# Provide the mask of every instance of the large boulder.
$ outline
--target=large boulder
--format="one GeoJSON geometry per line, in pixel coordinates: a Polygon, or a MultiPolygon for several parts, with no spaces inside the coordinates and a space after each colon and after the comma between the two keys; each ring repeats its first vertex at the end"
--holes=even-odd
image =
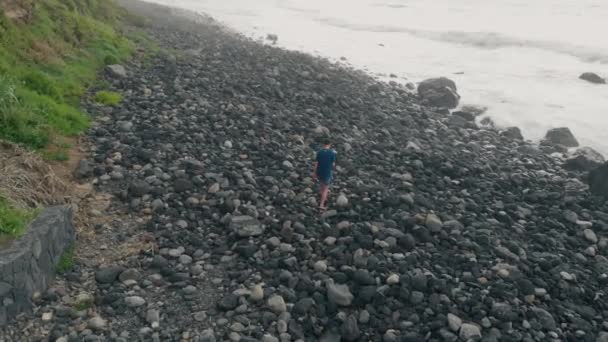
{"type": "Polygon", "coordinates": [[[578,142],[568,127],[560,127],[558,128],[550,129],[546,134],[545,138],[545,142],[552,145],[559,145],[567,147],[578,147],[579,143],[578,142]]]}
{"type": "Polygon", "coordinates": [[[588,176],[588,180],[591,192],[597,195],[600,195],[608,198],[608,163],[604,163],[604,164],[596,168],[590,172],[588,176]]]}
{"type": "Polygon", "coordinates": [[[430,105],[438,107],[443,107],[452,109],[457,107],[461,96],[457,92],[457,88],[455,82],[445,77],[439,77],[425,80],[418,85],[418,93],[423,101],[430,105]]]}
{"type": "Polygon", "coordinates": [[[598,167],[605,162],[604,157],[598,152],[589,147],[583,147],[578,149],[569,156],[564,163],[564,167],[569,170],[582,171],[590,171],[598,167]]]}
{"type": "Polygon", "coordinates": [[[598,75],[594,73],[590,72],[585,72],[579,76],[580,79],[596,84],[606,84],[606,80],[598,75]]]}

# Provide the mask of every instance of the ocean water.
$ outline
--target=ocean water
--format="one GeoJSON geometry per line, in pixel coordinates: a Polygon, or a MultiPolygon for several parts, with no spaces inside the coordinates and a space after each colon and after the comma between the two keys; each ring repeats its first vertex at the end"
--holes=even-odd
{"type": "Polygon", "coordinates": [[[608,79],[608,0],[316,0],[146,0],[158,3],[206,13],[230,27],[254,39],[263,38],[269,33],[278,34],[278,46],[306,52],[336,60],[345,56],[350,64],[385,80],[391,74],[397,75],[397,81],[415,83],[430,77],[444,76],[454,79],[462,97],[461,104],[488,107],[487,114],[500,126],[519,126],[526,139],[539,141],[550,127],[568,126],[582,145],[592,147],[608,157],[608,85],[594,85],[578,79],[581,73],[590,71],[608,79]]]}

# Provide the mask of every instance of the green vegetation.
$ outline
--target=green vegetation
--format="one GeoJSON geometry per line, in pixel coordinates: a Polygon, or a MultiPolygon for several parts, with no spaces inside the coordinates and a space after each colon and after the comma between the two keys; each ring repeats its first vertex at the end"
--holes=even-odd
{"type": "Polygon", "coordinates": [[[68,246],[61,257],[56,267],[56,272],[61,274],[71,270],[74,265],[74,257],[75,247],[72,243],[72,245],[68,246]]]}
{"type": "Polygon", "coordinates": [[[30,221],[35,215],[35,210],[25,210],[17,208],[4,198],[0,196],[0,234],[4,234],[12,236],[19,236],[25,229],[30,221]]]}
{"type": "Polygon", "coordinates": [[[110,0],[22,0],[18,3],[28,14],[26,18],[9,19],[4,11],[0,11],[0,138],[38,149],[46,147],[54,142],[56,136],[75,136],[89,126],[89,118],[79,107],[80,99],[94,82],[97,74],[105,65],[123,62],[134,52],[135,43],[116,29],[126,14],[110,0]]]}
{"type": "Polygon", "coordinates": [[[114,106],[115,105],[119,104],[122,99],[122,97],[119,93],[108,91],[101,91],[97,92],[94,98],[95,101],[104,105],[114,106]]]}
{"type": "MultiPolygon", "coordinates": [[[[63,161],[68,160],[66,137],[76,136],[88,127],[90,119],[81,109],[80,102],[90,88],[97,90],[108,90],[110,84],[96,79],[100,71],[107,65],[123,63],[129,59],[139,45],[147,54],[159,51],[144,33],[130,29],[125,24],[140,27],[145,23],[144,19],[130,15],[115,4],[113,0],[18,0],[8,2],[0,1],[0,140],[7,140],[39,151],[46,160],[63,161]]],[[[11,202],[10,194],[0,194],[0,235],[17,236],[35,216],[36,210],[22,210],[11,202]]],[[[110,106],[120,102],[121,96],[115,93],[100,91],[95,97],[96,101],[110,106]]],[[[73,249],[63,257],[58,270],[67,270],[72,266],[73,249]]]]}
{"type": "Polygon", "coordinates": [[[65,148],[62,148],[62,149],[50,151],[45,151],[43,154],[43,158],[48,161],[58,161],[62,162],[64,161],[68,161],[69,159],[68,153],[67,153],[65,148]]]}

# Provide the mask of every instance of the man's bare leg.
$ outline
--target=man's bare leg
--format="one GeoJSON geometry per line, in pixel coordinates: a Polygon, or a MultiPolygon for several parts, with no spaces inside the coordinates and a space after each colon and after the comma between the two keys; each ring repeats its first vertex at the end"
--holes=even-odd
{"type": "Polygon", "coordinates": [[[321,196],[320,209],[326,209],[326,202],[328,197],[329,189],[329,185],[325,184],[321,184],[321,190],[320,188],[321,196]]]}

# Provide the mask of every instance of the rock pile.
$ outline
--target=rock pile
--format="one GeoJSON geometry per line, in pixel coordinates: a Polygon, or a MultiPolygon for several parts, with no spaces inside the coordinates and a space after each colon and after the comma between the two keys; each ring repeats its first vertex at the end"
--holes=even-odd
{"type": "MultiPolygon", "coordinates": [[[[362,73],[308,55],[260,45],[206,24],[181,30],[175,17],[150,31],[165,47],[198,52],[173,58],[163,55],[148,63],[128,66],[128,77],[112,80],[113,88],[125,95],[118,107],[104,108],[89,137],[96,149],[90,160],[100,188],[113,192],[134,215],[152,215],[146,228],[155,238],[159,249],[129,261],[97,270],[95,302],[100,317],[89,321],[89,334],[125,341],[341,341],[595,341],[608,331],[608,302],[603,298],[608,280],[608,206],[550,157],[513,134],[503,134],[494,128],[479,128],[462,115],[450,116],[420,104],[404,87],[377,82],[362,73]],[[310,177],[314,149],[319,147],[318,136],[327,134],[335,141],[339,157],[332,209],[319,215],[315,185],[310,177]]],[[[80,323],[78,316],[63,316],[58,336],[80,323]]],[[[455,96],[441,106],[454,107],[455,96]]]]}
{"type": "MultiPolygon", "coordinates": [[[[514,134],[478,128],[466,114],[446,115],[423,106],[403,87],[375,82],[367,76],[310,56],[252,43],[209,26],[196,31],[157,30],[153,33],[168,46],[200,52],[170,63],[158,58],[150,68],[131,66],[130,77],[113,83],[125,95],[122,105],[109,110],[106,119],[90,131],[97,149],[93,159],[102,187],[112,188],[134,212],[153,212],[148,228],[156,237],[161,255],[141,255],[139,290],[126,289],[115,280],[99,292],[102,307],[112,308],[112,315],[126,319],[133,311],[141,314],[140,326],[148,326],[144,316],[157,292],[170,296],[171,307],[161,311],[160,340],[173,340],[188,329],[202,341],[225,339],[246,341],[305,340],[451,341],[481,338],[485,341],[563,339],[592,341],[608,326],[606,302],[600,299],[608,279],[607,209],[554,161],[514,134]],[[334,198],[339,203],[322,215],[317,212],[315,187],[309,175],[317,136],[328,134],[335,140],[340,157],[334,198]],[[227,272],[218,282],[216,306],[199,315],[202,280],[208,269],[220,267],[227,272]],[[596,235],[590,240],[586,228],[596,235]]],[[[454,95],[457,87],[446,78],[420,84],[421,97],[436,100],[428,93],[447,90],[454,95]]],[[[547,136],[553,143],[574,147],[573,136],[560,128],[547,136]]],[[[455,95],[445,101],[434,105],[452,108],[458,101],[455,95]]]]}

